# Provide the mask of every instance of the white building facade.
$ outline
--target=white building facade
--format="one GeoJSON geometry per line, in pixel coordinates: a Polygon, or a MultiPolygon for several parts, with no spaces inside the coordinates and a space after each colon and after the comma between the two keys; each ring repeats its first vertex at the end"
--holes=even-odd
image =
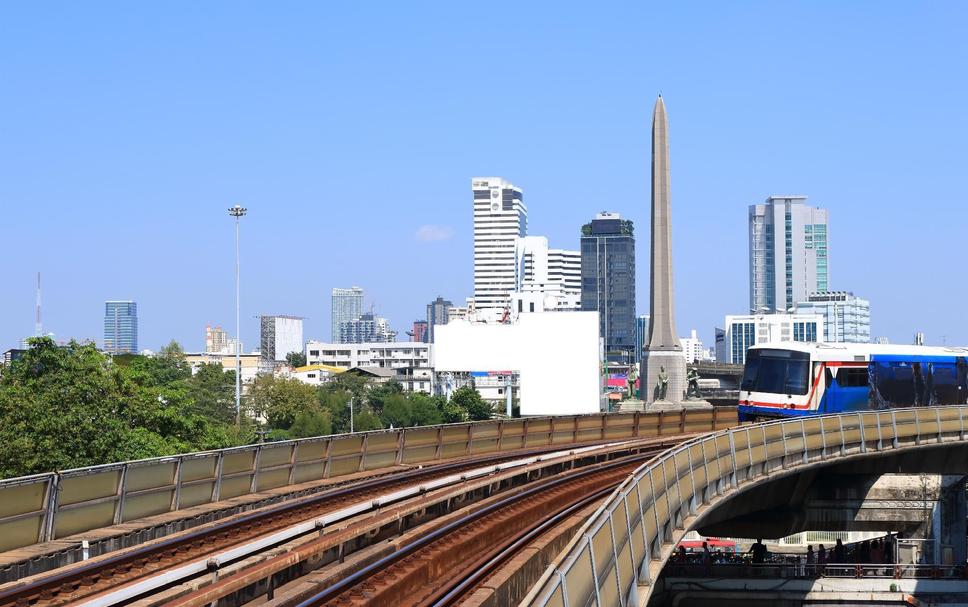
{"type": "Polygon", "coordinates": [[[542,236],[528,236],[516,240],[516,288],[509,296],[511,313],[558,311],[578,311],[581,306],[581,255],[579,251],[573,251],[549,248],[547,238],[542,236]]]}
{"type": "Polygon", "coordinates": [[[730,315],[725,317],[725,328],[724,343],[727,359],[716,361],[734,364],[745,364],[746,352],[748,348],[756,344],[791,342],[819,342],[824,334],[824,318],[819,314],[760,314],[758,315],[730,315]]]}
{"type": "Polygon", "coordinates": [[[516,289],[516,244],[518,239],[527,235],[527,209],[524,203],[522,190],[501,178],[495,177],[473,177],[472,182],[474,225],[474,301],[478,313],[487,313],[498,318],[508,306],[510,293],[516,289]]]}
{"type": "Polygon", "coordinates": [[[281,362],[286,361],[286,355],[291,352],[302,352],[304,348],[303,335],[303,318],[294,316],[277,315],[279,316],[260,316],[260,352],[264,361],[281,362]]]}
{"type": "Polygon", "coordinates": [[[308,365],[320,364],[345,369],[356,367],[376,367],[397,369],[409,367],[420,368],[433,368],[433,344],[417,342],[368,343],[352,344],[336,344],[311,340],[304,346],[308,365]]]}
{"type": "Polygon", "coordinates": [[[697,335],[697,331],[693,328],[689,337],[684,337],[680,338],[683,354],[687,363],[692,363],[702,361],[708,359],[708,353],[702,341],[697,335]]]}
{"type": "Polygon", "coordinates": [[[870,302],[849,292],[842,291],[811,293],[806,300],[797,304],[796,311],[801,314],[820,314],[824,319],[824,329],[823,341],[830,342],[865,343],[871,343],[870,322],[870,302]]]}
{"type": "Polygon", "coordinates": [[[771,196],[763,203],[749,206],[749,263],[750,309],[751,313],[793,312],[797,302],[806,300],[809,293],[828,291],[828,215],[827,210],[806,206],[807,196],[771,196]]]}

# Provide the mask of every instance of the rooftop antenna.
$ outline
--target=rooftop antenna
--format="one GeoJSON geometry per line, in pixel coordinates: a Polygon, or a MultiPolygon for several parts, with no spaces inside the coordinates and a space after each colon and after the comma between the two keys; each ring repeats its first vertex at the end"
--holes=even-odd
{"type": "Polygon", "coordinates": [[[36,308],[35,331],[35,336],[40,338],[43,334],[41,315],[41,274],[39,271],[37,274],[36,308]]]}

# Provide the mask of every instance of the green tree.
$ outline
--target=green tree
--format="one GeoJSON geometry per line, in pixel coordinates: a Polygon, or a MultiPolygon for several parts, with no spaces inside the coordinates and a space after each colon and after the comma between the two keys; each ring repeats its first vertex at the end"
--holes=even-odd
{"type": "Polygon", "coordinates": [[[221,364],[215,363],[205,363],[198,366],[194,375],[187,380],[188,396],[193,404],[193,410],[202,415],[225,424],[234,423],[236,413],[235,408],[235,370],[225,370],[221,364]]]}
{"type": "Polygon", "coordinates": [[[410,400],[401,393],[388,396],[383,402],[381,418],[384,424],[396,428],[401,428],[414,425],[412,418],[412,409],[410,400]]]}
{"type": "Polygon", "coordinates": [[[185,389],[183,372],[178,365],[160,365],[141,357],[133,357],[127,365],[117,364],[97,351],[93,345],[72,343],[65,347],[58,347],[48,338],[34,339],[23,358],[0,371],[0,476],[14,476],[231,445],[234,437],[204,417],[193,413],[185,389]]]}
{"type": "Polygon", "coordinates": [[[316,410],[314,411],[305,411],[297,414],[289,430],[289,436],[292,438],[298,438],[320,436],[327,435],[332,433],[332,423],[329,411],[323,410],[316,410]]]}
{"type": "Polygon", "coordinates": [[[382,429],[384,426],[379,416],[366,408],[361,409],[354,412],[354,428],[355,432],[362,432],[382,429]]]}
{"type": "Polygon", "coordinates": [[[454,403],[462,409],[467,412],[468,418],[473,421],[477,421],[490,419],[493,413],[493,407],[483,399],[478,391],[473,386],[465,385],[455,391],[451,397],[451,402],[454,403]]]}
{"type": "Polygon", "coordinates": [[[287,353],[286,358],[287,363],[292,367],[301,367],[307,365],[307,360],[305,354],[302,352],[298,352],[295,351],[287,353]]]}
{"type": "Polygon", "coordinates": [[[269,374],[259,374],[249,387],[249,391],[245,398],[247,411],[252,412],[253,416],[266,418],[270,427],[285,429],[290,427],[299,413],[319,411],[319,404],[315,388],[296,379],[277,378],[269,374]]]}
{"type": "Polygon", "coordinates": [[[410,400],[411,423],[415,426],[435,425],[442,423],[443,419],[442,409],[446,402],[443,397],[433,397],[419,392],[411,395],[410,400]]]}
{"type": "Polygon", "coordinates": [[[387,400],[393,397],[403,395],[403,388],[402,384],[396,381],[390,381],[382,384],[371,384],[366,392],[366,400],[372,410],[378,414],[382,413],[387,400]]]}

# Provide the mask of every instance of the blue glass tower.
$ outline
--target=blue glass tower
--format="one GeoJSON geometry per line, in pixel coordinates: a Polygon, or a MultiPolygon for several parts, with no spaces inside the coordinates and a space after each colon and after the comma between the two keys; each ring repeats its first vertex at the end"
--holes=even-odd
{"type": "Polygon", "coordinates": [[[137,304],[133,301],[106,301],[105,306],[104,329],[104,351],[113,354],[136,354],[138,350],[138,331],[137,304]]]}

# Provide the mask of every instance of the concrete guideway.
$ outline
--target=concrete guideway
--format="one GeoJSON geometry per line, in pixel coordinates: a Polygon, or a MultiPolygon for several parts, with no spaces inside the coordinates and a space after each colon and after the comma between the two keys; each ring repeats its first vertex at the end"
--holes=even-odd
{"type": "MultiPolygon", "coordinates": [[[[91,538],[92,531],[128,524],[118,535],[133,533],[131,524],[141,519],[323,479],[332,479],[400,465],[414,465],[464,457],[546,446],[569,446],[638,437],[659,436],[723,428],[737,424],[735,411],[719,410],[708,412],[587,415],[486,421],[329,436],[254,445],[214,451],[104,465],[0,481],[0,552],[0,566],[49,552],[75,552],[79,559],[81,542],[91,538]],[[26,548],[39,543],[51,543],[47,551],[26,548]],[[25,548],[17,555],[8,552],[25,548]]],[[[94,535],[102,541],[104,533],[94,535]]]]}
{"type": "MultiPolygon", "coordinates": [[[[621,444],[631,439],[639,440],[648,439],[661,440],[667,442],[674,437],[681,436],[685,429],[704,431],[736,423],[735,414],[731,412],[678,412],[673,414],[642,414],[615,416],[581,416],[561,419],[517,420],[484,423],[480,429],[473,424],[413,429],[420,431],[430,430],[437,440],[431,451],[432,456],[451,451],[442,445],[461,445],[459,436],[465,437],[460,450],[465,456],[449,459],[453,464],[463,466],[462,473],[449,481],[470,482],[475,474],[465,462],[488,457],[509,459],[522,451],[567,453],[574,457],[582,457],[585,449],[582,445],[596,444],[600,446],[621,444]],[[579,442],[576,446],[576,439],[589,439],[579,442]],[[496,429],[497,435],[489,434],[496,429]]],[[[128,565],[119,561],[112,565],[112,555],[105,555],[87,563],[57,573],[58,580],[48,591],[77,600],[80,586],[87,586],[89,591],[96,593],[104,589],[104,585],[113,586],[113,578],[89,569],[88,565],[110,563],[104,571],[135,578],[167,570],[157,579],[169,583],[196,572],[186,570],[175,576],[172,569],[190,565],[197,568],[198,562],[192,564],[185,560],[185,551],[210,549],[206,539],[199,544],[199,539],[193,538],[184,548],[164,540],[166,547],[159,552],[157,557],[140,553],[128,565]],[[75,574],[78,567],[85,569],[76,580],[65,578],[75,574]]],[[[298,528],[299,517],[290,516],[285,503],[267,510],[283,512],[286,516],[278,521],[267,519],[271,524],[266,526],[259,522],[259,512],[252,512],[241,517],[248,526],[237,540],[234,528],[228,531],[236,545],[242,538],[249,548],[232,548],[213,564],[218,567],[224,562],[233,561],[285,541],[294,534],[305,533],[306,529],[298,528]],[[280,527],[279,522],[292,521],[293,526],[287,530],[280,527]]],[[[384,509],[392,501],[416,497],[418,493],[434,490],[425,479],[420,486],[410,491],[397,487],[392,490],[384,490],[385,495],[366,498],[369,508],[384,509]]],[[[509,463],[484,469],[479,475],[496,474],[504,469],[513,468],[509,463]]],[[[529,458],[517,463],[527,467],[547,460],[547,456],[529,458]]],[[[356,437],[363,446],[379,444],[383,437],[373,440],[368,436],[356,437]]],[[[394,431],[397,446],[408,446],[407,439],[398,437],[404,431],[394,431]]],[[[398,475],[405,478],[406,474],[388,475],[382,482],[399,484],[398,475]]],[[[309,533],[316,529],[319,521],[310,516],[304,522],[313,526],[309,533]]],[[[368,454],[364,451],[358,458],[357,467],[363,467],[368,454]]],[[[296,500],[299,504],[328,497],[323,495],[308,499],[296,500]]],[[[15,595],[4,592],[0,599],[14,599],[15,595]]],[[[328,516],[337,504],[326,504],[328,516]]],[[[299,444],[287,443],[283,447],[295,449],[299,444]]],[[[207,569],[213,559],[207,557],[203,563],[207,569]]],[[[157,541],[145,546],[149,551],[155,548],[157,541]]],[[[357,485],[353,483],[342,489],[344,493],[357,485]]],[[[137,590],[150,592],[153,588],[146,586],[137,590]]],[[[407,457],[406,453],[398,449],[398,457],[407,457]]],[[[350,516],[361,512],[357,509],[345,514],[350,516]]],[[[428,472],[438,467],[446,467],[438,465],[425,468],[428,472]]],[[[123,559],[129,550],[117,555],[123,559]]],[[[334,521],[323,521],[324,527],[334,521]]],[[[426,454],[425,445],[420,445],[426,454]]],[[[91,593],[85,590],[85,597],[91,593]]]]}
{"type": "Polygon", "coordinates": [[[888,456],[897,465],[909,465],[914,469],[932,454],[963,473],[968,461],[968,406],[950,406],[830,415],[747,425],[689,440],[638,469],[590,519],[525,600],[525,604],[556,607],[583,606],[593,601],[601,606],[647,605],[661,571],[677,542],[686,532],[702,526],[703,518],[752,487],[815,467],[888,456]]]}

